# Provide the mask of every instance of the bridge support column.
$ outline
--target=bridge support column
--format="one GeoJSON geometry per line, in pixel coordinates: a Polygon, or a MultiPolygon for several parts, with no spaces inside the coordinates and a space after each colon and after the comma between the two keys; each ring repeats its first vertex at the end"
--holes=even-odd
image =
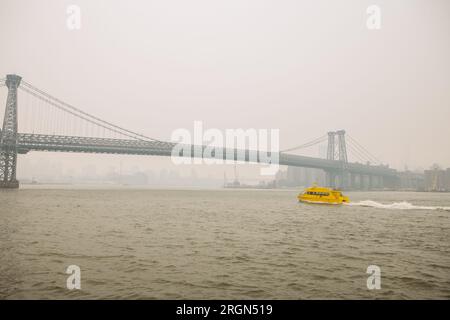
{"type": "Polygon", "coordinates": [[[0,188],[19,188],[19,183],[16,178],[17,158],[17,132],[18,126],[17,93],[17,89],[20,85],[21,77],[14,75],[7,75],[6,81],[6,85],[8,88],[8,93],[2,130],[0,134],[0,188]]]}
{"type": "Polygon", "coordinates": [[[336,173],[333,171],[326,171],[326,186],[331,188],[335,188],[336,186],[336,173]]]}
{"type": "Polygon", "coordinates": [[[380,187],[380,176],[373,176],[372,180],[373,184],[372,187],[375,189],[379,189],[380,187]]]}
{"type": "Polygon", "coordinates": [[[349,188],[354,190],[355,189],[357,188],[356,177],[356,175],[352,173],[350,173],[350,184],[349,188]]]}
{"type": "Polygon", "coordinates": [[[380,189],[384,189],[384,180],[383,176],[379,176],[379,187],[380,189]]]}
{"type": "Polygon", "coordinates": [[[326,186],[331,188],[346,189],[348,188],[350,183],[349,178],[349,173],[344,170],[342,171],[338,170],[340,171],[328,170],[330,171],[326,171],[326,186]]]}
{"type": "Polygon", "coordinates": [[[340,181],[339,188],[343,190],[346,190],[350,188],[351,182],[350,178],[350,174],[347,170],[343,169],[340,175],[340,181]]]}
{"type": "Polygon", "coordinates": [[[368,186],[366,182],[366,176],[364,174],[360,174],[360,186],[361,190],[367,190],[368,188],[368,186]]]}
{"type": "Polygon", "coordinates": [[[354,187],[356,190],[360,190],[362,189],[362,185],[361,176],[360,174],[354,174],[354,187]]]}

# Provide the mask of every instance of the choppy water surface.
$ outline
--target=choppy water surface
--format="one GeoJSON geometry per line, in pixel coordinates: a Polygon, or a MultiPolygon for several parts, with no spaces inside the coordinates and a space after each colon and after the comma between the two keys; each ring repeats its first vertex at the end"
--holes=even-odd
{"type": "Polygon", "coordinates": [[[351,200],[357,204],[345,206],[308,205],[296,203],[296,191],[243,190],[71,190],[20,189],[0,192],[0,298],[95,298],[220,299],[279,299],[406,298],[450,298],[450,194],[412,193],[350,193],[351,200]],[[81,290],[69,291],[66,287],[66,267],[73,264],[81,267],[81,290]],[[370,264],[381,267],[381,290],[368,290],[366,269],[370,264]]]}

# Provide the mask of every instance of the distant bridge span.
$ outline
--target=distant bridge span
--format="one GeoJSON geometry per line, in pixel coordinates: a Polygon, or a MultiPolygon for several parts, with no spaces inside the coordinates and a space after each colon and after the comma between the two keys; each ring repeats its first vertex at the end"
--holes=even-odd
{"type": "MultiPolygon", "coordinates": [[[[7,75],[6,79],[0,79],[0,87],[4,86],[8,87],[8,93],[3,124],[0,134],[0,188],[16,188],[20,185],[16,179],[17,154],[26,154],[31,151],[64,152],[106,154],[148,155],[155,156],[171,156],[175,143],[153,139],[115,125],[86,113],[56,98],[24,81],[21,88],[21,77],[14,75],[7,75]],[[37,106],[32,103],[29,109],[31,121],[31,127],[19,130],[18,98],[18,88],[30,97],[39,100],[37,106]],[[64,134],[55,134],[55,128],[59,128],[64,134]],[[42,103],[45,108],[49,114],[42,114],[42,103]],[[35,131],[49,131],[53,133],[35,133],[35,131]],[[46,122],[44,128],[39,122],[46,122]],[[73,132],[68,132],[71,127],[73,132]]],[[[383,182],[395,178],[397,174],[395,170],[383,165],[373,165],[348,162],[344,135],[345,131],[328,132],[328,152],[327,159],[309,157],[281,152],[279,154],[279,164],[283,165],[322,169],[327,173],[329,186],[333,186],[337,184],[342,187],[351,186],[354,177],[359,176],[359,180],[363,181],[365,176],[378,181],[378,187],[382,186],[383,182]],[[339,135],[339,143],[335,144],[335,134],[339,135]],[[340,183],[335,183],[337,177],[340,183]]],[[[222,152],[224,160],[234,160],[262,163],[269,163],[271,157],[259,157],[258,152],[254,150],[222,149],[216,147],[216,152],[222,152]],[[230,153],[234,155],[234,159],[229,158],[230,153]],[[245,155],[243,159],[237,156],[241,154],[245,155]]],[[[194,150],[203,150],[206,146],[191,146],[186,147],[192,151],[183,155],[183,151],[176,156],[187,157],[193,157],[204,154],[194,150]]],[[[214,151],[211,158],[216,158],[214,151]]],[[[29,122],[26,118],[24,122],[29,122]]]]}
{"type": "MultiPolygon", "coordinates": [[[[30,151],[42,151],[65,152],[88,153],[119,154],[161,156],[172,156],[173,147],[177,144],[168,142],[149,141],[118,139],[112,139],[62,136],[31,134],[18,134],[18,153],[24,154],[30,151]]],[[[339,171],[342,167],[342,162],[335,160],[331,160],[284,153],[280,151],[279,156],[279,164],[283,165],[321,169],[339,171]]],[[[347,163],[346,169],[349,173],[379,176],[392,177],[396,175],[396,170],[383,166],[366,165],[357,163],[347,163]]],[[[235,159],[230,159],[226,158],[228,150],[222,149],[223,160],[238,160],[236,155],[242,152],[245,156],[245,161],[252,162],[252,159],[257,159],[256,163],[269,163],[264,159],[259,159],[256,151],[236,149],[234,149],[228,154],[235,154],[235,159]],[[252,152],[255,152],[254,158],[250,157],[252,152]]],[[[195,150],[206,148],[206,146],[193,146],[187,146],[192,150],[190,155],[179,154],[179,156],[195,157],[196,153],[195,150]]],[[[215,147],[218,152],[222,148],[215,147]]]]}

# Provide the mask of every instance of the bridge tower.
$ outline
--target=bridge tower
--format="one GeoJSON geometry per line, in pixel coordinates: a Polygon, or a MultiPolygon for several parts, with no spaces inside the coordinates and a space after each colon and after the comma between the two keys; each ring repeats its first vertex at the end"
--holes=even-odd
{"type": "Polygon", "coordinates": [[[334,132],[328,132],[327,160],[339,161],[341,165],[340,170],[330,170],[326,171],[327,183],[328,187],[334,187],[345,188],[348,186],[348,182],[347,165],[348,161],[346,144],[345,137],[345,130],[341,130],[334,132]],[[338,178],[338,183],[336,183],[336,178],[338,178]]]}
{"type": "Polygon", "coordinates": [[[339,187],[344,189],[348,187],[349,185],[347,167],[348,161],[346,144],[345,137],[345,130],[340,130],[335,133],[338,135],[338,149],[339,147],[338,160],[339,160],[341,165],[341,169],[339,174],[340,178],[340,183],[339,187]]]}
{"type": "Polygon", "coordinates": [[[2,129],[0,133],[0,188],[19,188],[19,183],[16,178],[17,158],[17,143],[18,121],[17,90],[20,84],[21,77],[16,75],[7,75],[6,81],[5,83],[8,89],[8,93],[2,129]]]}
{"type": "Polygon", "coordinates": [[[327,159],[330,160],[334,160],[335,158],[335,132],[328,132],[328,136],[327,155],[327,159]]]}
{"type": "MultiPolygon", "coordinates": [[[[331,131],[328,134],[327,155],[327,160],[334,160],[335,158],[335,132],[331,131]]],[[[326,172],[326,182],[327,186],[331,187],[335,187],[335,185],[336,175],[334,171],[328,170],[326,172]]]]}

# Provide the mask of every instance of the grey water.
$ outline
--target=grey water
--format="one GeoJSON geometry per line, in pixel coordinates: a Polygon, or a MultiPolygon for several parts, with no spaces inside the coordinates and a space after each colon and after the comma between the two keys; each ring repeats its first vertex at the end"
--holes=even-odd
{"type": "Polygon", "coordinates": [[[349,192],[352,204],[341,206],[316,205],[298,203],[296,197],[299,190],[170,190],[43,188],[0,191],[0,299],[385,299],[450,299],[450,193],[376,192],[349,192]],[[81,290],[69,290],[66,286],[68,265],[78,265],[81,270],[81,290]],[[368,290],[366,269],[370,265],[380,266],[381,274],[381,290],[368,290]]]}

